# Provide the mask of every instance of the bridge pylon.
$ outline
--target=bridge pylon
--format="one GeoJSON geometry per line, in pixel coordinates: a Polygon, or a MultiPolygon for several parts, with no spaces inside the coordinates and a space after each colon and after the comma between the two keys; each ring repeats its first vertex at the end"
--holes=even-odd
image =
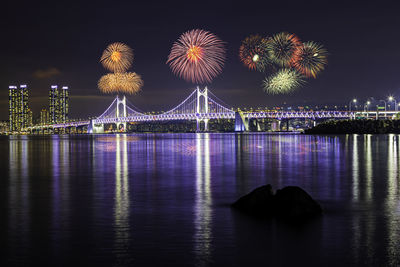
{"type": "MultiPolygon", "coordinates": [[[[119,97],[117,95],[116,116],[117,119],[121,117],[127,117],[126,99],[125,94],[121,100],[119,97]],[[121,103],[122,105],[122,114],[120,114],[120,109],[119,107],[121,103]]],[[[124,132],[126,132],[127,129],[126,128],[127,123],[125,122],[123,122],[117,121],[116,125],[117,127],[117,131],[124,132]]]]}
{"type": "Polygon", "coordinates": [[[197,129],[197,131],[201,131],[201,122],[204,122],[204,131],[208,131],[208,125],[209,119],[205,119],[199,118],[199,116],[202,112],[203,113],[207,114],[209,110],[208,107],[208,89],[206,86],[202,91],[198,86],[197,89],[197,96],[196,111],[197,115],[198,115],[196,120],[197,124],[196,123],[197,129]],[[203,104],[201,100],[201,99],[202,95],[204,99],[203,104]]]}
{"type": "Polygon", "coordinates": [[[242,111],[238,110],[240,111],[235,112],[235,132],[240,132],[249,131],[249,120],[245,118],[245,117],[242,111]]]}

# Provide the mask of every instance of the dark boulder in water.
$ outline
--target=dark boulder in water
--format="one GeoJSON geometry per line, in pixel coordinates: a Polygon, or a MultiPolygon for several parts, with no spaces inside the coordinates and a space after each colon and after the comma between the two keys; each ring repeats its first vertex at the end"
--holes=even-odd
{"type": "Polygon", "coordinates": [[[302,220],[314,217],[322,213],[322,208],[309,194],[299,187],[295,186],[289,186],[277,191],[275,195],[273,193],[272,186],[268,184],[257,188],[248,194],[242,197],[231,205],[235,208],[250,215],[260,218],[266,218],[276,216],[276,217],[290,221],[295,221],[302,220]]]}
{"type": "Polygon", "coordinates": [[[272,186],[268,184],[257,188],[248,194],[242,197],[232,204],[233,207],[243,212],[254,216],[261,217],[269,217],[273,215],[274,211],[274,197],[272,189],[272,186]]]}
{"type": "Polygon", "coordinates": [[[309,194],[299,187],[295,186],[289,186],[277,191],[274,197],[275,209],[275,213],[277,216],[289,219],[305,219],[313,217],[322,213],[322,208],[309,194]]]}

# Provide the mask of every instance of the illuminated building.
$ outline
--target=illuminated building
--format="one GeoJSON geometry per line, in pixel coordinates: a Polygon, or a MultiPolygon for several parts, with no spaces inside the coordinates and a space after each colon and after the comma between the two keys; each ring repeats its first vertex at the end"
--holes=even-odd
{"type": "Polygon", "coordinates": [[[68,87],[64,85],[59,93],[59,122],[61,123],[65,123],[68,119],[69,102],[68,93],[68,87]]]}
{"type": "Polygon", "coordinates": [[[19,120],[21,128],[22,129],[26,127],[28,127],[28,114],[29,110],[28,103],[28,90],[26,85],[20,85],[19,95],[20,97],[19,104],[20,102],[19,116],[19,120]]]}
{"type": "Polygon", "coordinates": [[[57,85],[52,85],[50,90],[49,93],[49,117],[50,115],[49,122],[52,123],[57,123],[58,119],[58,108],[59,104],[58,93],[58,89],[57,85]]]}
{"type": "Polygon", "coordinates": [[[48,110],[43,108],[40,113],[40,123],[41,125],[45,125],[49,123],[50,123],[50,119],[49,112],[48,110]]]}
{"type": "Polygon", "coordinates": [[[58,90],[58,86],[56,85],[52,85],[50,90],[49,93],[49,117],[50,115],[49,122],[52,123],[63,123],[67,121],[68,120],[69,102],[68,86],[63,86],[61,90],[58,90]]]}
{"type": "Polygon", "coordinates": [[[12,131],[17,131],[17,124],[18,118],[17,120],[18,115],[17,110],[18,112],[17,105],[17,97],[18,93],[17,88],[16,86],[9,86],[9,131],[14,132],[12,131]]]}
{"type": "Polygon", "coordinates": [[[19,89],[15,86],[9,86],[9,130],[12,132],[20,132],[23,128],[28,127],[29,112],[28,103],[28,90],[26,85],[20,85],[19,89]]]}

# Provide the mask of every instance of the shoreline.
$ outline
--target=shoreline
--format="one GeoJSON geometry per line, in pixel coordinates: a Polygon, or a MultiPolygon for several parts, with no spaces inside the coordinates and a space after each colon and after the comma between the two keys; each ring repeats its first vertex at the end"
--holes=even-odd
{"type": "Polygon", "coordinates": [[[317,125],[315,127],[305,130],[304,134],[312,135],[317,134],[400,134],[400,120],[387,119],[383,120],[368,120],[353,120],[327,121],[317,125]]]}

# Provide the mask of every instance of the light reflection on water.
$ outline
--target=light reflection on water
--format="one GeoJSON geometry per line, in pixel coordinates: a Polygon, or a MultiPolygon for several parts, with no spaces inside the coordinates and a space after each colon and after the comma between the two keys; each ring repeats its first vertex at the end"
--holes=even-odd
{"type": "Polygon", "coordinates": [[[194,240],[195,246],[194,250],[196,255],[196,261],[198,266],[203,266],[211,262],[212,242],[212,199],[210,181],[211,177],[210,160],[210,155],[209,134],[205,134],[203,137],[197,134],[196,143],[196,187],[195,208],[194,206],[195,214],[194,221],[195,231],[194,240]]]}
{"type": "Polygon", "coordinates": [[[115,205],[114,212],[115,220],[114,224],[115,232],[114,249],[113,251],[116,256],[116,265],[125,266],[131,263],[130,258],[127,254],[129,250],[129,236],[130,232],[129,225],[129,193],[128,170],[128,152],[126,135],[117,134],[115,139],[116,145],[115,182],[115,205]],[[122,153],[122,159],[120,158],[122,153]]]}
{"type": "Polygon", "coordinates": [[[202,266],[224,264],[239,266],[249,262],[257,265],[257,259],[270,258],[273,265],[291,265],[299,263],[294,255],[298,255],[310,265],[395,265],[400,263],[400,209],[399,193],[400,135],[368,135],[322,136],[249,134],[166,134],[130,135],[118,134],[89,136],[4,137],[0,139],[0,149],[9,151],[0,160],[7,163],[1,181],[4,194],[0,204],[8,211],[1,219],[5,226],[7,259],[9,265],[37,262],[69,266],[77,261],[106,266],[178,264],[202,266]],[[229,204],[256,187],[270,182],[275,189],[290,185],[299,185],[320,201],[325,209],[324,216],[309,227],[294,230],[271,222],[256,222],[231,210],[229,204]],[[320,248],[317,256],[311,248],[320,248]]]}

